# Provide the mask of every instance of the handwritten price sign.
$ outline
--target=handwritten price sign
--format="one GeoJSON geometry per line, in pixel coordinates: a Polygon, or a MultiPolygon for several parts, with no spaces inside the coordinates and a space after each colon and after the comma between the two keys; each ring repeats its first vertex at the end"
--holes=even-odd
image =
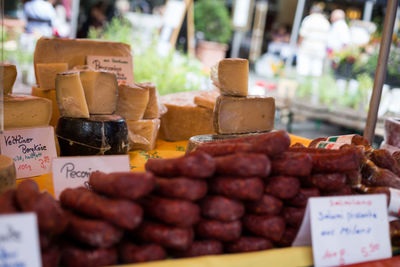
{"type": "Polygon", "coordinates": [[[98,56],[88,55],[86,58],[87,64],[94,69],[98,71],[106,71],[111,72],[115,74],[119,83],[127,84],[131,84],[134,82],[133,73],[133,63],[132,57],[116,57],[98,56]]]}
{"type": "Polygon", "coordinates": [[[41,127],[37,128],[30,128],[7,130],[2,134],[0,134],[0,141],[1,153],[12,158],[15,164],[17,173],[17,178],[31,177],[48,173],[50,173],[51,161],[52,159],[57,157],[55,145],[54,131],[53,127],[41,127]]]}

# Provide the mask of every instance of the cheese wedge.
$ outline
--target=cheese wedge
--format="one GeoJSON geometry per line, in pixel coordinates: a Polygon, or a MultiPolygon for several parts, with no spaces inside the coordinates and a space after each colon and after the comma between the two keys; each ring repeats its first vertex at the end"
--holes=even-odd
{"type": "Polygon", "coordinates": [[[198,96],[197,94],[194,98],[194,103],[199,106],[213,110],[214,108],[217,97],[220,95],[218,91],[219,90],[211,90],[209,91],[202,91],[198,96]]]}
{"type": "Polygon", "coordinates": [[[127,120],[138,120],[142,119],[145,111],[147,107],[149,100],[149,90],[139,86],[135,85],[129,85],[121,84],[118,88],[118,96],[117,109],[116,114],[123,116],[127,120]]]}
{"type": "Polygon", "coordinates": [[[43,90],[48,90],[53,89],[55,88],[55,84],[56,74],[64,72],[68,70],[68,64],[66,63],[41,63],[36,65],[39,88],[43,90]]]}
{"type": "Polygon", "coordinates": [[[4,97],[4,129],[14,128],[33,127],[45,126],[49,125],[52,113],[52,104],[50,100],[43,98],[33,96],[17,95],[8,95],[4,97]]]}
{"type": "Polygon", "coordinates": [[[5,95],[10,94],[12,93],[12,89],[14,84],[16,80],[17,74],[17,70],[15,65],[3,63],[4,64],[0,64],[0,71],[2,71],[4,76],[3,81],[3,86],[4,90],[3,94],[5,95]]]}
{"type": "Polygon", "coordinates": [[[14,162],[11,158],[4,155],[0,155],[0,194],[5,191],[9,189],[17,187],[16,186],[16,170],[14,162]]]}
{"type": "Polygon", "coordinates": [[[135,84],[146,89],[149,91],[149,101],[143,116],[143,119],[153,119],[160,118],[162,114],[166,112],[166,110],[165,106],[160,103],[159,96],[158,92],[155,85],[151,83],[139,83],[135,84]]]}
{"type": "Polygon", "coordinates": [[[32,86],[32,88],[31,95],[34,96],[45,98],[51,101],[52,103],[52,114],[51,118],[50,123],[51,126],[56,127],[57,123],[58,120],[60,116],[60,112],[57,103],[56,95],[56,91],[55,89],[49,90],[42,90],[35,86],[32,86]]]}
{"type": "Polygon", "coordinates": [[[272,130],[274,126],[275,108],[275,102],[274,98],[268,97],[251,96],[245,97],[219,96],[214,111],[214,128],[217,133],[222,134],[244,133],[268,131],[272,130]]]}
{"type": "Polygon", "coordinates": [[[213,111],[207,108],[200,107],[194,104],[194,97],[200,93],[198,90],[193,92],[186,92],[167,95],[161,97],[161,102],[167,107],[167,112],[161,117],[160,134],[160,138],[169,141],[175,141],[188,140],[191,136],[205,134],[210,134],[214,133],[212,119],[213,111]]]}
{"type": "Polygon", "coordinates": [[[129,137],[130,146],[130,150],[146,150],[146,151],[154,149],[156,145],[156,141],[160,125],[160,119],[153,119],[151,120],[141,120],[135,121],[127,120],[128,131],[129,137]]]}
{"type": "Polygon", "coordinates": [[[108,72],[86,70],[80,72],[80,79],[82,86],[84,90],[86,101],[88,108],[90,114],[113,114],[116,110],[118,90],[118,84],[116,76],[114,73],[108,72]]]}
{"type": "Polygon", "coordinates": [[[56,93],[57,103],[60,111],[60,115],[65,117],[80,118],[89,118],[89,112],[85,97],[84,89],[80,80],[80,76],[79,72],[75,71],[71,71],[57,74],[56,79],[56,93]]]}
{"type": "Polygon", "coordinates": [[[248,96],[248,79],[249,65],[247,59],[235,58],[227,58],[229,59],[224,59],[219,62],[217,67],[212,67],[210,75],[214,85],[219,88],[221,95],[242,96],[248,96]]]}
{"type": "Polygon", "coordinates": [[[78,65],[86,65],[86,55],[108,56],[131,57],[131,49],[129,45],[116,42],[110,42],[81,39],[76,39],[48,38],[42,37],[37,41],[34,56],[34,62],[36,81],[38,81],[38,70],[37,65],[41,63],[66,63],[69,70],[78,65]]]}

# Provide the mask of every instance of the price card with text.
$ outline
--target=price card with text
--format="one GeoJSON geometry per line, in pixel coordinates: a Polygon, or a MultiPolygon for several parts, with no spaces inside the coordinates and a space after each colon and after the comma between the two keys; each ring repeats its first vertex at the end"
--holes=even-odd
{"type": "Polygon", "coordinates": [[[26,128],[6,130],[0,136],[0,140],[1,154],[5,155],[13,159],[16,169],[17,179],[21,178],[37,176],[43,174],[50,173],[51,167],[51,160],[57,157],[55,144],[54,129],[50,127],[26,128]]]}
{"type": "Polygon", "coordinates": [[[129,156],[127,155],[111,155],[109,156],[93,156],[71,157],[60,157],[53,160],[52,165],[52,172],[54,188],[55,197],[58,198],[61,192],[66,188],[74,188],[82,186],[86,186],[91,172],[100,171],[107,173],[114,172],[126,172],[130,171],[129,156]]]}
{"type": "Polygon", "coordinates": [[[302,224],[293,246],[309,245],[309,241],[312,241],[314,264],[316,266],[334,266],[347,264],[381,259],[391,257],[391,248],[388,219],[385,194],[377,195],[347,196],[310,198],[306,210],[305,217],[302,224]]]}
{"type": "Polygon", "coordinates": [[[106,71],[111,72],[116,74],[119,83],[129,84],[134,83],[133,74],[133,66],[132,57],[122,57],[100,56],[95,56],[89,55],[86,59],[89,66],[96,70],[101,71],[106,71]]]}
{"type": "Polygon", "coordinates": [[[21,214],[0,215],[0,266],[21,266],[38,267],[42,266],[41,263],[40,247],[39,242],[37,222],[37,216],[33,213],[19,213],[21,214]]]}

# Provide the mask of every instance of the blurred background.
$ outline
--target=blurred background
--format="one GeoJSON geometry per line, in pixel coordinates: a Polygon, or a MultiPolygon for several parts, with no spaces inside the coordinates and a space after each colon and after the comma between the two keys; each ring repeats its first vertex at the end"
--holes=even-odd
{"type": "MultiPolygon", "coordinates": [[[[250,59],[250,94],[275,96],[277,105],[276,127],[304,137],[312,138],[351,133],[362,133],[367,115],[377,61],[386,5],[385,0],[271,0],[267,1],[245,0],[115,0],[5,0],[5,10],[4,31],[1,37],[5,60],[17,65],[18,79],[14,89],[15,93],[28,94],[35,83],[33,67],[33,55],[36,41],[42,36],[58,38],[89,38],[123,42],[131,45],[134,57],[134,82],[153,81],[162,95],[181,91],[202,90],[212,90],[209,74],[210,68],[224,57],[238,57],[250,59]]],[[[388,71],[380,105],[375,141],[380,142],[383,136],[383,119],[388,116],[400,115],[400,42],[398,37],[400,12],[398,12],[388,66],[388,71]]]]}

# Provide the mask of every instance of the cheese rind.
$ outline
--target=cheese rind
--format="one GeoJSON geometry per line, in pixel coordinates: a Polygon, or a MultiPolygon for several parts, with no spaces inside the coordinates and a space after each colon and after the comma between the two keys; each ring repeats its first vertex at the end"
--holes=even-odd
{"type": "Polygon", "coordinates": [[[32,86],[32,88],[31,95],[34,96],[45,98],[51,101],[52,103],[52,113],[50,123],[51,126],[56,127],[57,123],[58,120],[60,116],[60,112],[57,103],[56,95],[56,91],[55,89],[49,90],[42,90],[35,86],[32,86]]]}
{"type": "Polygon", "coordinates": [[[198,90],[193,92],[186,92],[167,95],[161,97],[161,101],[167,108],[167,112],[161,117],[160,134],[160,138],[169,141],[175,141],[188,140],[191,136],[205,134],[210,134],[214,133],[212,119],[213,112],[209,109],[198,106],[194,104],[194,97],[200,93],[198,90]]]}
{"type": "Polygon", "coordinates": [[[114,73],[108,72],[94,71],[89,70],[85,71],[80,71],[80,78],[85,95],[86,101],[88,108],[90,114],[113,114],[116,110],[118,91],[118,84],[116,76],[114,73]]]}
{"type": "Polygon", "coordinates": [[[159,96],[158,92],[155,85],[152,83],[138,83],[135,85],[137,85],[146,89],[149,91],[149,101],[143,116],[143,119],[153,119],[160,118],[162,114],[166,112],[166,108],[160,103],[159,96]]]}
{"type": "Polygon", "coordinates": [[[214,108],[217,97],[220,95],[218,91],[219,90],[211,90],[209,91],[202,91],[198,96],[197,94],[194,98],[194,103],[199,106],[213,110],[214,108]]]}
{"type": "Polygon", "coordinates": [[[156,140],[158,133],[160,125],[160,119],[153,119],[151,120],[139,120],[137,121],[127,120],[128,132],[129,139],[130,145],[130,150],[146,150],[146,151],[155,149],[156,144],[156,140]]]}
{"type": "Polygon", "coordinates": [[[50,100],[43,98],[33,96],[17,95],[8,95],[4,97],[4,128],[7,129],[13,128],[34,127],[45,126],[49,125],[52,113],[52,104],[50,100]]]}
{"type": "Polygon", "coordinates": [[[60,73],[64,72],[68,70],[68,64],[66,63],[41,63],[36,65],[39,88],[43,90],[50,90],[55,88],[55,82],[56,76],[59,72],[60,73]]]}
{"type": "Polygon", "coordinates": [[[16,186],[16,170],[14,162],[11,158],[4,155],[0,155],[0,194],[8,189],[15,188],[16,186]]]}
{"type": "Polygon", "coordinates": [[[138,120],[142,119],[145,111],[147,107],[149,100],[149,90],[139,86],[135,85],[128,85],[122,84],[118,86],[118,94],[117,109],[116,113],[122,116],[128,120],[138,120]]]}
{"type": "Polygon", "coordinates": [[[240,96],[248,96],[248,79],[249,65],[247,59],[235,58],[228,58],[220,61],[217,68],[212,68],[211,73],[211,78],[214,84],[220,91],[221,95],[240,96]]]}
{"type": "Polygon", "coordinates": [[[17,74],[17,70],[15,65],[3,63],[4,64],[0,64],[0,71],[3,71],[4,78],[3,79],[3,89],[4,87],[3,95],[11,94],[13,86],[16,80],[17,74]]]}
{"type": "Polygon", "coordinates": [[[217,133],[221,134],[244,133],[267,131],[272,130],[274,126],[275,108],[275,102],[274,98],[257,96],[240,97],[224,96],[218,97],[214,111],[214,128],[217,133]]]}
{"type": "Polygon", "coordinates": [[[60,111],[60,115],[65,117],[80,118],[89,118],[89,112],[85,96],[84,90],[82,84],[80,80],[80,76],[79,72],[71,71],[57,74],[56,79],[56,93],[57,103],[60,111]]]}

